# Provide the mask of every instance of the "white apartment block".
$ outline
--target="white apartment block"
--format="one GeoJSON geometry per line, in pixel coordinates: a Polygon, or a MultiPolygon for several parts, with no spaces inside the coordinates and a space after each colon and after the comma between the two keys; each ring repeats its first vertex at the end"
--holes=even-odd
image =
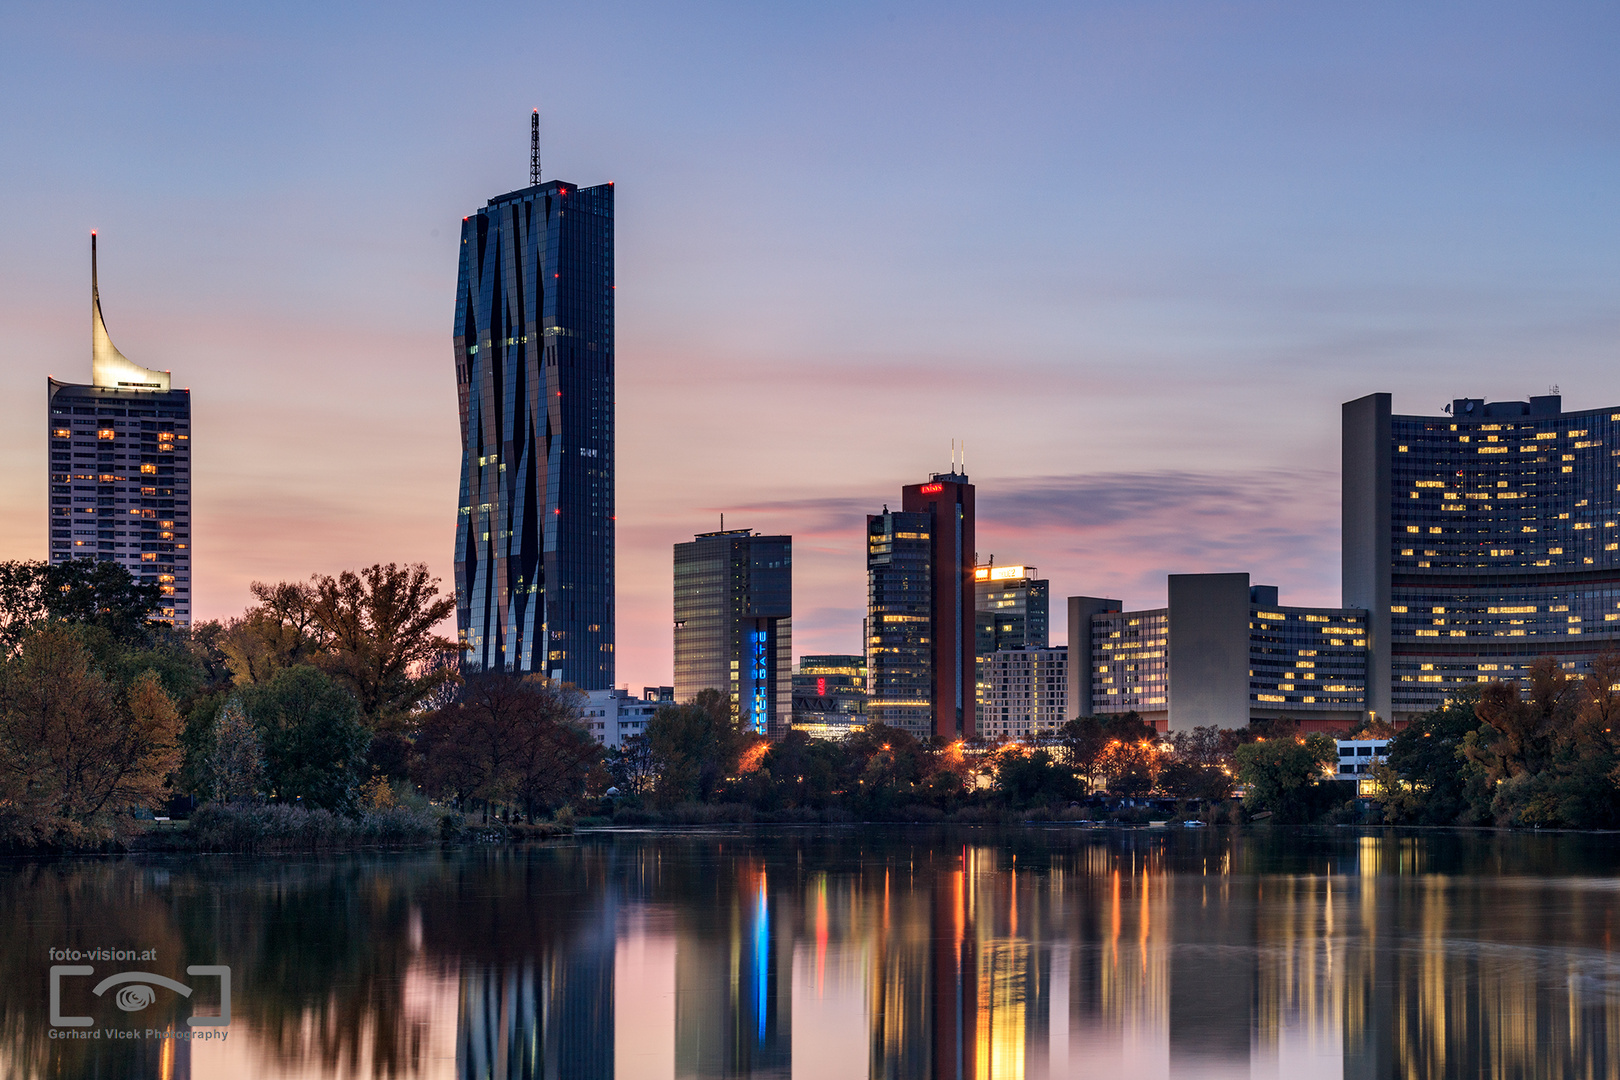
{"type": "Polygon", "coordinates": [[[598,742],[611,749],[620,749],[626,736],[644,733],[660,705],[671,703],[634,697],[625,689],[609,689],[588,692],[584,711],[583,722],[586,729],[598,742]]]}
{"type": "Polygon", "coordinates": [[[1066,722],[1067,696],[1067,648],[1060,646],[1052,648],[1003,649],[980,657],[983,697],[978,719],[978,733],[989,739],[1005,738],[1019,741],[1050,737],[1066,722]]]}

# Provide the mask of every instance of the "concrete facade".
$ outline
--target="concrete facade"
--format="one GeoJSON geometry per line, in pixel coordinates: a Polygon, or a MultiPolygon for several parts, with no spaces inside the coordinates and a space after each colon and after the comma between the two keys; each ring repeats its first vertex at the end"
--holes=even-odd
{"type": "Polygon", "coordinates": [[[1248,723],[1250,699],[1249,656],[1250,590],[1248,573],[1169,575],[1169,688],[1172,711],[1170,726],[1175,730],[1199,726],[1242,727],[1248,723]]]}

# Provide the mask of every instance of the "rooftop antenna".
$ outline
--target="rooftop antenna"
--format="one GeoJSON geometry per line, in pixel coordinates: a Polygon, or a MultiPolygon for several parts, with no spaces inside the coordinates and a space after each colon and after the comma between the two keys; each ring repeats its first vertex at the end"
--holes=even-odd
{"type": "Polygon", "coordinates": [[[537,107],[533,112],[531,120],[531,186],[538,186],[541,182],[542,172],[541,167],[539,121],[539,113],[537,107]]]}
{"type": "Polygon", "coordinates": [[[956,468],[956,439],[951,439],[951,472],[955,474],[956,468]]]}
{"type": "Polygon", "coordinates": [[[960,471],[962,475],[966,476],[965,461],[965,438],[962,442],[960,454],[960,471]]]}

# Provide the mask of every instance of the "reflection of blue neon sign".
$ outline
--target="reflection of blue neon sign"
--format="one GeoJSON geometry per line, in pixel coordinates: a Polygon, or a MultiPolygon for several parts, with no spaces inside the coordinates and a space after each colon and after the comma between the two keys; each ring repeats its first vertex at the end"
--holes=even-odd
{"type": "Polygon", "coordinates": [[[752,700],[749,708],[751,725],[755,731],[762,734],[766,733],[769,699],[769,688],[767,680],[767,630],[754,630],[749,632],[749,642],[750,646],[749,665],[753,687],[752,700]]]}
{"type": "Polygon", "coordinates": [[[756,912],[754,977],[755,982],[758,1041],[763,1044],[766,1037],[767,1015],[767,982],[769,959],[769,940],[767,898],[765,883],[761,881],[756,912]]]}

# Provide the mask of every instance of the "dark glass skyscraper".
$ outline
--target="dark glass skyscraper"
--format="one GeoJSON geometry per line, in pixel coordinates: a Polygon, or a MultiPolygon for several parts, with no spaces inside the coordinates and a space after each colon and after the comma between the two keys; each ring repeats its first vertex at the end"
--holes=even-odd
{"type": "Polygon", "coordinates": [[[704,534],[674,546],[674,677],[676,698],[684,703],[706,688],[727,694],[743,726],[774,739],[784,735],[792,722],[791,624],[792,602],[791,536],[759,536],[746,529],[704,534]]]}
{"type": "Polygon", "coordinates": [[[95,237],[92,233],[92,379],[89,385],[48,380],[48,401],[50,562],[84,559],[117,562],[141,583],[159,585],[163,599],[153,618],[185,627],[191,623],[190,432],[189,390],[172,388],[170,372],[145,368],[125,358],[111,342],[100,311],[95,237]]]}
{"type": "Polygon", "coordinates": [[[976,732],[974,547],[975,541],[975,489],[964,473],[933,474],[929,482],[902,488],[903,511],[867,516],[869,590],[866,632],[870,695],[867,712],[871,721],[905,728],[918,737],[972,738],[976,732]]]}
{"type": "Polygon", "coordinates": [[[586,188],[553,180],[498,196],[463,222],[454,342],[463,449],[455,560],[458,624],[464,662],[470,669],[539,672],[590,691],[614,685],[615,588],[613,185],[586,188]]]}

